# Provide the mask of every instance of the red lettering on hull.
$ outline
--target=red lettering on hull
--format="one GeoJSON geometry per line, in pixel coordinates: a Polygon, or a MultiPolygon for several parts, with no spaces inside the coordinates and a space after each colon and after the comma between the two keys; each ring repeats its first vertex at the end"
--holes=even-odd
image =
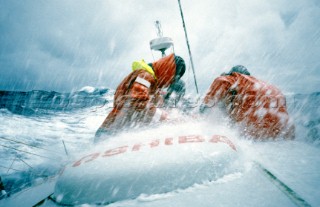
{"type": "MultiPolygon", "coordinates": [[[[94,153],[83,157],[72,165],[72,167],[76,167],[81,165],[83,163],[87,163],[92,161],[98,158],[99,156],[104,157],[108,157],[120,154],[127,152],[129,146],[122,146],[116,148],[110,149],[106,151],[102,154],[98,153],[94,153]]],[[[204,137],[200,135],[189,135],[187,136],[181,136],[177,138],[179,139],[174,142],[174,138],[165,138],[164,141],[164,145],[167,146],[172,145],[175,143],[180,144],[193,143],[202,143],[206,141],[205,137],[204,137]]],[[[210,143],[223,143],[227,144],[230,148],[236,151],[237,151],[235,146],[227,137],[219,135],[214,135],[207,140],[210,143]]],[[[141,151],[140,150],[142,146],[147,147],[148,145],[151,149],[160,145],[160,140],[156,139],[147,144],[143,144],[139,143],[133,145],[131,149],[132,153],[133,152],[141,151]]]]}
{"type": "Polygon", "coordinates": [[[160,142],[161,141],[157,139],[157,140],[152,141],[150,144],[150,146],[151,148],[159,146],[160,142]]]}
{"type": "Polygon", "coordinates": [[[173,138],[166,138],[165,141],[165,145],[172,145],[173,143],[173,138]]]}
{"type": "Polygon", "coordinates": [[[105,152],[102,156],[102,157],[106,157],[115,155],[123,153],[127,151],[128,146],[124,146],[120,147],[112,149],[105,151],[105,152]]]}
{"type": "Polygon", "coordinates": [[[139,151],[142,146],[142,144],[136,144],[132,147],[132,151],[139,151]]]}
{"type": "Polygon", "coordinates": [[[235,146],[227,137],[219,135],[213,135],[211,139],[208,141],[214,143],[222,142],[228,144],[232,149],[236,151],[236,147],[235,146]]]}
{"type": "Polygon", "coordinates": [[[95,153],[85,156],[76,162],[71,166],[76,167],[82,164],[82,162],[86,162],[85,163],[95,160],[100,154],[101,153],[95,153]],[[87,160],[85,159],[90,158],[87,160]]]}
{"type": "Polygon", "coordinates": [[[190,135],[188,136],[180,136],[179,139],[179,144],[186,143],[204,142],[205,140],[202,136],[198,135],[190,135]]]}

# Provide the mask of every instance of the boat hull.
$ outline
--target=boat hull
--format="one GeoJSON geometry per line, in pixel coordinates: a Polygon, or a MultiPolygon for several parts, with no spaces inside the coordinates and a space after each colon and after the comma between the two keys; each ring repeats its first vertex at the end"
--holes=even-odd
{"type": "Polygon", "coordinates": [[[113,147],[106,146],[104,150],[94,151],[85,155],[71,164],[67,166],[60,176],[55,187],[54,197],[58,203],[66,205],[73,205],[86,203],[93,204],[105,204],[128,199],[133,199],[142,194],[149,195],[169,192],[179,189],[184,189],[193,185],[215,180],[234,170],[232,166],[239,157],[236,147],[232,141],[226,137],[217,135],[209,136],[192,135],[169,138],[145,140],[143,143],[129,143],[113,147]]]}

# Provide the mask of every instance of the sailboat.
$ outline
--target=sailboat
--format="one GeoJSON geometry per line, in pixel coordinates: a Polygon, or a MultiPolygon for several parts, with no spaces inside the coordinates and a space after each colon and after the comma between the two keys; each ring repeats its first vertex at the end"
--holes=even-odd
{"type": "MultiPolygon", "coordinates": [[[[56,176],[39,185],[27,189],[0,202],[5,206],[70,206],[86,204],[93,205],[111,205],[115,203],[119,206],[127,206],[128,203],[120,203],[127,201],[134,201],[130,205],[138,204],[144,206],[168,206],[172,202],[176,206],[262,206],[312,206],[293,189],[283,181],[283,174],[279,173],[283,168],[271,165],[267,168],[256,159],[253,163],[254,167],[249,172],[239,173],[239,162],[241,167],[246,156],[239,142],[235,139],[220,133],[195,132],[195,134],[184,134],[182,129],[180,135],[172,136],[153,136],[141,138],[137,135],[132,135],[115,140],[108,140],[88,151],[81,153],[72,161],[56,176]],[[263,203],[255,197],[265,195],[265,202],[263,203]],[[158,201],[153,195],[167,195],[158,201]],[[148,201],[148,199],[154,202],[138,203],[142,200],[148,201]]],[[[164,56],[166,50],[174,45],[171,38],[159,36],[150,42],[151,49],[160,51],[164,56]]],[[[270,162],[280,164],[286,162],[285,156],[279,156],[277,161],[274,160],[274,153],[267,152],[259,157],[266,163],[270,162]]],[[[317,151],[310,148],[309,153],[304,157],[320,157],[317,151]]],[[[302,146],[298,143],[292,143],[292,150],[295,151],[302,146]]],[[[311,164],[307,161],[298,166],[311,164]]],[[[197,89],[196,77],[194,73],[195,84],[197,89]]],[[[192,59],[190,48],[188,45],[190,57],[192,59]]],[[[300,174],[307,172],[300,169],[300,174]]],[[[181,10],[180,0],[179,5],[181,10]]]]}

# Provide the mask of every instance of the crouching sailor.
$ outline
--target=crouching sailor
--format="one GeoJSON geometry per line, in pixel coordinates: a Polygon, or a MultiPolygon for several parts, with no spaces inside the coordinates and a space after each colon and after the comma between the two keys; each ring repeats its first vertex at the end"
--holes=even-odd
{"type": "Polygon", "coordinates": [[[220,101],[231,119],[231,120],[235,121],[240,128],[240,130],[243,135],[258,139],[282,137],[290,139],[294,139],[294,126],[290,121],[286,106],[286,101],[284,96],[279,89],[263,81],[259,80],[252,76],[244,66],[239,65],[232,68],[229,73],[225,73],[214,80],[207,93],[200,108],[200,112],[207,111],[209,108],[217,106],[220,101]]]}
{"type": "Polygon", "coordinates": [[[106,118],[96,133],[95,141],[97,141],[101,135],[111,135],[126,127],[135,126],[141,124],[148,124],[152,122],[159,122],[167,119],[167,113],[159,106],[165,101],[161,98],[160,89],[167,88],[170,93],[170,88],[176,85],[185,72],[185,62],[181,57],[171,54],[155,62],[148,64],[143,61],[137,61],[133,62],[132,67],[133,71],[126,77],[124,79],[116,89],[114,97],[114,105],[113,109],[106,118]]]}

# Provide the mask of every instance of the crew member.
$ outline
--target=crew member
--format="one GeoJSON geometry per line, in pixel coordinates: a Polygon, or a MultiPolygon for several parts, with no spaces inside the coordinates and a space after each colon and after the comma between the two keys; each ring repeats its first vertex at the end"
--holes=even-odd
{"type": "Polygon", "coordinates": [[[286,106],[286,101],[284,96],[279,89],[250,75],[249,71],[243,66],[239,65],[232,68],[229,73],[225,73],[214,80],[209,89],[200,108],[200,112],[204,112],[208,108],[217,106],[218,102],[222,102],[228,115],[239,125],[242,134],[253,138],[260,139],[282,137],[290,139],[294,139],[294,126],[290,121],[286,106]]]}
{"type": "Polygon", "coordinates": [[[111,135],[126,127],[135,126],[141,124],[147,124],[154,122],[162,121],[167,119],[167,114],[161,107],[164,101],[161,96],[160,89],[167,88],[170,93],[172,87],[176,86],[185,72],[185,62],[181,57],[171,54],[155,62],[147,64],[143,60],[133,62],[132,67],[133,71],[122,81],[115,91],[113,109],[106,118],[96,133],[96,141],[102,134],[111,135]]]}

